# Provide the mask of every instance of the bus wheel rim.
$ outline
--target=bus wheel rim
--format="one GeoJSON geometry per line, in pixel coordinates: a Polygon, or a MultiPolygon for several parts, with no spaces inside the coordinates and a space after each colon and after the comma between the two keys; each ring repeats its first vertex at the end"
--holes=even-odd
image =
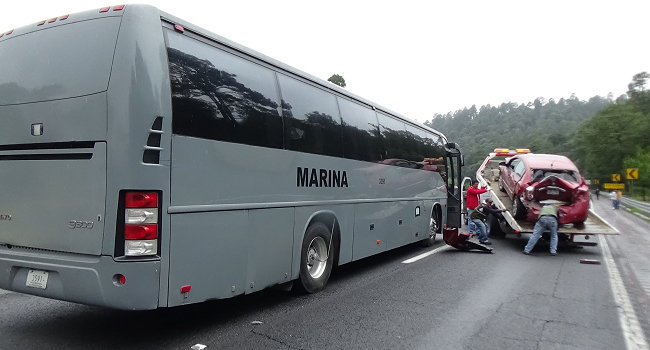
{"type": "Polygon", "coordinates": [[[323,274],[327,265],[327,245],[324,239],[320,236],[314,238],[310,243],[307,252],[307,270],[309,274],[312,278],[316,279],[320,278],[323,274]]]}
{"type": "Polygon", "coordinates": [[[432,217],[430,220],[429,231],[429,238],[431,238],[435,237],[438,231],[438,223],[436,218],[432,217]]]}

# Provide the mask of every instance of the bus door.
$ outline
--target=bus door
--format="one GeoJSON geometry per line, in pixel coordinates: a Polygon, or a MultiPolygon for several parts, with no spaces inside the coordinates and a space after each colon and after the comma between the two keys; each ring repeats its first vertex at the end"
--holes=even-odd
{"type": "Polygon", "coordinates": [[[446,223],[448,227],[452,227],[461,228],[461,205],[462,201],[461,180],[461,168],[463,161],[461,153],[456,143],[447,143],[446,148],[447,188],[448,195],[447,206],[447,218],[446,223]]]}

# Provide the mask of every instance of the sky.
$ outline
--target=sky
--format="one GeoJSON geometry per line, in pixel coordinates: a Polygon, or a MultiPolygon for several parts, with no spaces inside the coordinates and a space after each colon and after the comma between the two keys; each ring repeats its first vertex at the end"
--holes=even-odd
{"type": "MultiPolygon", "coordinates": [[[[325,80],[333,74],[343,75],[349,91],[419,122],[431,120],[434,114],[444,114],[472,106],[497,105],[505,102],[528,103],[539,97],[558,100],[573,95],[584,101],[596,95],[605,97],[611,93],[615,98],[626,92],[634,74],[650,70],[650,47],[648,43],[650,0],[470,0],[460,1],[418,0],[329,0],[325,1],[291,0],[230,0],[194,1],[149,0],[144,2],[208,30],[325,80]]],[[[4,2],[0,14],[0,32],[53,17],[121,3],[91,0],[12,0],[4,2]]]]}

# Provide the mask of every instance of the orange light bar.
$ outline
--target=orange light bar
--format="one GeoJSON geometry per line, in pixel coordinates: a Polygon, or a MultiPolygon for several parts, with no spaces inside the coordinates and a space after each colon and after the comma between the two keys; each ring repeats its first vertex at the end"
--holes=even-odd
{"type": "Polygon", "coordinates": [[[509,153],[510,150],[507,148],[495,148],[494,151],[494,153],[509,153]]]}
{"type": "Polygon", "coordinates": [[[524,148],[517,148],[515,151],[518,153],[530,153],[530,149],[524,148]]]}

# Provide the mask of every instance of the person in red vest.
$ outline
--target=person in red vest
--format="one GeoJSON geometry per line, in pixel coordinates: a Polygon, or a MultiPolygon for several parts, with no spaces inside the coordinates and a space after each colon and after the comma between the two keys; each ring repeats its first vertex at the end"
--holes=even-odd
{"type": "Polygon", "coordinates": [[[467,208],[468,228],[470,232],[474,232],[472,220],[470,218],[472,213],[480,203],[480,194],[487,192],[487,189],[483,187],[481,188],[478,187],[479,183],[475,179],[472,184],[467,191],[467,202],[466,204],[467,208]]]}

